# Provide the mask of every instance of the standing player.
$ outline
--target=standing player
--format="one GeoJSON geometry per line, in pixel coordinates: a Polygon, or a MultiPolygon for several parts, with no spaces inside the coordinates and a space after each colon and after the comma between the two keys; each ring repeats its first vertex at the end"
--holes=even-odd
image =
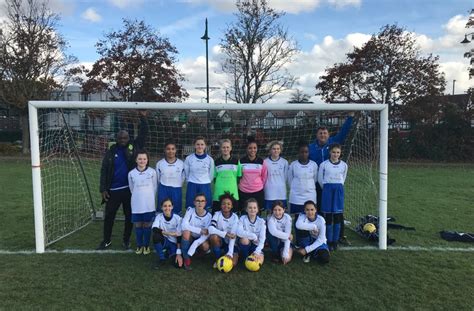
{"type": "Polygon", "coordinates": [[[298,214],[304,212],[304,202],[311,200],[315,202],[317,197],[315,185],[317,181],[318,165],[308,157],[308,145],[302,141],[299,146],[298,160],[293,161],[290,165],[288,172],[288,183],[290,186],[290,197],[289,195],[290,211],[291,214],[298,214]]]}
{"type": "Polygon", "coordinates": [[[341,227],[345,224],[343,222],[344,200],[344,184],[347,174],[348,166],[344,161],[340,160],[341,152],[341,145],[337,144],[330,145],[330,159],[323,162],[319,168],[318,179],[319,184],[323,190],[323,195],[321,211],[326,221],[326,234],[330,250],[337,249],[337,245],[339,240],[341,227]]]}
{"type": "MultiPolygon", "coordinates": [[[[240,162],[236,158],[231,155],[232,147],[231,141],[228,139],[223,139],[220,143],[221,156],[215,161],[214,178],[215,178],[213,196],[213,201],[212,212],[213,214],[220,209],[220,196],[227,192],[233,196],[237,201],[239,200],[238,187],[238,179],[242,176],[242,172],[240,162]]],[[[232,205],[236,207],[238,205],[232,205]]]]}
{"type": "Polygon", "coordinates": [[[326,226],[324,218],[317,215],[317,210],[316,203],[312,201],[307,201],[304,205],[304,213],[299,216],[296,223],[296,227],[298,234],[297,244],[300,248],[295,250],[303,256],[303,262],[309,263],[312,256],[314,258],[319,262],[324,264],[329,262],[329,258],[330,256],[326,242],[326,226]]]}
{"type": "Polygon", "coordinates": [[[154,268],[158,269],[161,264],[168,258],[172,259],[176,266],[176,267],[181,268],[183,264],[180,247],[181,235],[182,234],[181,225],[182,218],[178,215],[173,213],[174,208],[171,199],[163,199],[161,206],[162,213],[157,215],[152,226],[153,234],[153,242],[157,258],[156,259],[154,268]]]}
{"type": "Polygon", "coordinates": [[[275,262],[279,262],[281,258],[282,264],[286,264],[291,261],[293,250],[292,252],[291,243],[293,237],[291,233],[292,223],[292,219],[289,214],[285,213],[285,209],[281,201],[277,201],[273,203],[272,210],[272,214],[268,216],[267,220],[268,232],[268,240],[272,253],[272,260],[275,262]]]}
{"type": "MultiPolygon", "coordinates": [[[[215,213],[211,221],[211,225],[209,226],[210,242],[213,254],[216,260],[221,257],[221,250],[223,247],[227,257],[231,258],[235,267],[238,261],[238,251],[235,246],[237,229],[238,229],[239,217],[231,211],[234,205],[235,207],[235,201],[230,193],[227,192],[220,196],[220,210],[215,213]]],[[[214,263],[214,268],[217,268],[217,262],[214,263]]]]}
{"type": "Polygon", "coordinates": [[[203,252],[207,252],[209,249],[209,244],[207,241],[209,234],[208,228],[211,222],[211,214],[206,211],[206,198],[205,194],[199,193],[195,196],[194,203],[194,208],[189,206],[183,219],[181,224],[182,230],[182,238],[181,243],[184,260],[184,269],[190,271],[191,269],[191,258],[199,246],[203,252]]]}
{"type": "Polygon", "coordinates": [[[136,168],[129,172],[128,179],[131,197],[132,221],[135,225],[136,242],[137,246],[135,254],[142,254],[146,255],[150,254],[149,244],[151,235],[151,224],[155,216],[156,204],[155,200],[157,191],[157,178],[155,170],[149,167],[148,166],[148,152],[141,150],[137,152],[136,162],[137,164],[136,168]]]}
{"type": "Polygon", "coordinates": [[[264,187],[267,177],[267,170],[266,166],[261,158],[257,156],[257,143],[253,138],[249,138],[246,149],[247,155],[239,160],[242,166],[242,177],[239,183],[239,191],[240,205],[239,212],[243,212],[247,199],[254,198],[257,200],[259,208],[263,209],[264,205],[264,187]]]}
{"type": "MultiPolygon", "coordinates": [[[[343,144],[347,135],[349,134],[350,129],[352,125],[354,113],[350,113],[349,117],[347,118],[339,132],[333,136],[329,136],[329,132],[326,127],[322,126],[317,129],[316,138],[315,142],[311,143],[309,146],[309,158],[315,162],[319,166],[323,162],[329,158],[329,146],[334,143],[343,144]]],[[[317,196],[317,206],[321,208],[322,198],[322,190],[319,184],[317,182],[316,186],[317,196]]],[[[343,233],[344,227],[342,225],[341,232],[341,237],[340,242],[344,244],[349,244],[349,243],[343,233]]]]}
{"type": "Polygon", "coordinates": [[[122,206],[125,217],[122,245],[127,251],[130,247],[130,238],[133,226],[131,219],[131,207],[130,203],[131,195],[128,183],[128,172],[134,168],[136,155],[135,151],[144,147],[149,128],[145,118],[147,112],[141,111],[139,131],[138,135],[134,141],[131,141],[128,132],[124,130],[119,131],[117,134],[116,142],[110,145],[105,154],[102,162],[100,174],[100,190],[102,197],[102,203],[106,203],[105,210],[103,239],[97,249],[100,250],[106,250],[111,244],[111,237],[116,214],[119,207],[122,206]]]}
{"type": "Polygon", "coordinates": [[[254,255],[263,265],[264,258],[263,249],[265,244],[266,234],[266,227],[265,220],[258,216],[259,208],[257,200],[253,198],[251,198],[246,201],[246,214],[240,217],[237,233],[239,239],[239,245],[240,253],[244,261],[250,254],[254,255]]]}
{"type": "Polygon", "coordinates": [[[201,193],[205,195],[207,204],[205,207],[208,209],[212,201],[211,188],[211,184],[214,174],[214,160],[206,152],[206,143],[204,137],[198,136],[194,142],[195,153],[188,155],[185,160],[184,164],[184,168],[187,181],[186,202],[186,207],[193,206],[193,201],[197,193],[201,193]]]}
{"type": "Polygon", "coordinates": [[[172,200],[173,210],[173,214],[181,215],[182,211],[182,186],[185,178],[184,167],[184,162],[176,157],[176,143],[170,141],[165,144],[165,158],[164,158],[157,162],[156,167],[157,176],[159,184],[158,189],[158,206],[162,206],[163,201],[168,198],[172,200]]]}
{"type": "Polygon", "coordinates": [[[287,203],[287,190],[286,185],[288,170],[288,161],[280,156],[280,155],[283,150],[282,143],[278,141],[273,141],[269,143],[269,149],[270,153],[269,157],[264,160],[264,164],[267,168],[267,179],[264,187],[265,199],[265,210],[270,211],[275,201],[281,201],[286,209],[287,203]]]}

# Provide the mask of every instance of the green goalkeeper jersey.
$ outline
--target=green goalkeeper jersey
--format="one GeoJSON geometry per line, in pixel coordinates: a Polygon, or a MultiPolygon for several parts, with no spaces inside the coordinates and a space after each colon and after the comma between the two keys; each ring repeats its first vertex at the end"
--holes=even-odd
{"type": "Polygon", "coordinates": [[[215,162],[214,176],[215,180],[214,182],[213,201],[219,201],[219,197],[225,192],[229,192],[237,200],[239,199],[238,192],[238,178],[242,176],[242,171],[241,166],[239,161],[233,157],[232,157],[225,161],[221,156],[215,162]]]}

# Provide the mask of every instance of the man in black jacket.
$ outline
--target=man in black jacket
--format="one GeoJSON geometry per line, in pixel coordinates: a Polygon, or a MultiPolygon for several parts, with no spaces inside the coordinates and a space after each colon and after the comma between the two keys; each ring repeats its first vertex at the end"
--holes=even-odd
{"type": "Polygon", "coordinates": [[[122,244],[125,250],[130,248],[130,238],[133,226],[131,219],[131,195],[128,183],[128,173],[135,165],[135,155],[137,150],[143,149],[148,133],[148,125],[146,119],[146,112],[141,111],[139,131],[138,135],[134,141],[131,141],[128,132],[124,130],[118,132],[116,138],[116,142],[109,146],[103,159],[100,176],[100,191],[102,195],[102,202],[106,204],[105,211],[103,239],[97,249],[100,250],[106,250],[111,244],[111,236],[117,210],[122,205],[125,218],[124,230],[122,244]]]}

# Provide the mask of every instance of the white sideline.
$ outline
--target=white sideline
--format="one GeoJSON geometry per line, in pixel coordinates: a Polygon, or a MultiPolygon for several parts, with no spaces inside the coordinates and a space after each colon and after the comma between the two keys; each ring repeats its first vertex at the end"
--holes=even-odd
{"type": "MultiPolygon", "coordinates": [[[[474,252],[474,247],[459,248],[453,247],[443,247],[435,246],[431,247],[413,246],[390,246],[386,249],[389,251],[410,251],[433,252],[474,252]]],[[[133,253],[133,250],[124,251],[126,250],[107,250],[103,251],[97,250],[66,249],[64,250],[46,250],[45,253],[48,254],[98,254],[102,255],[117,254],[122,254],[133,253]]],[[[348,247],[340,247],[337,251],[379,251],[379,248],[374,246],[352,246],[348,247]]],[[[0,250],[0,255],[33,255],[37,252],[33,250],[24,250],[14,251],[4,250],[0,250]]]]}

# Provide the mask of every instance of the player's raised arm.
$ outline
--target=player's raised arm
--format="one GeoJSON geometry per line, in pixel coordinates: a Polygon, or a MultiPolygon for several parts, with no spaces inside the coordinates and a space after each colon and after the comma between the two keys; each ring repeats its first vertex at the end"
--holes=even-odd
{"type": "Polygon", "coordinates": [[[337,134],[332,137],[331,138],[331,143],[336,143],[343,144],[345,139],[349,133],[352,125],[353,120],[353,116],[348,116],[343,125],[337,134]]]}

